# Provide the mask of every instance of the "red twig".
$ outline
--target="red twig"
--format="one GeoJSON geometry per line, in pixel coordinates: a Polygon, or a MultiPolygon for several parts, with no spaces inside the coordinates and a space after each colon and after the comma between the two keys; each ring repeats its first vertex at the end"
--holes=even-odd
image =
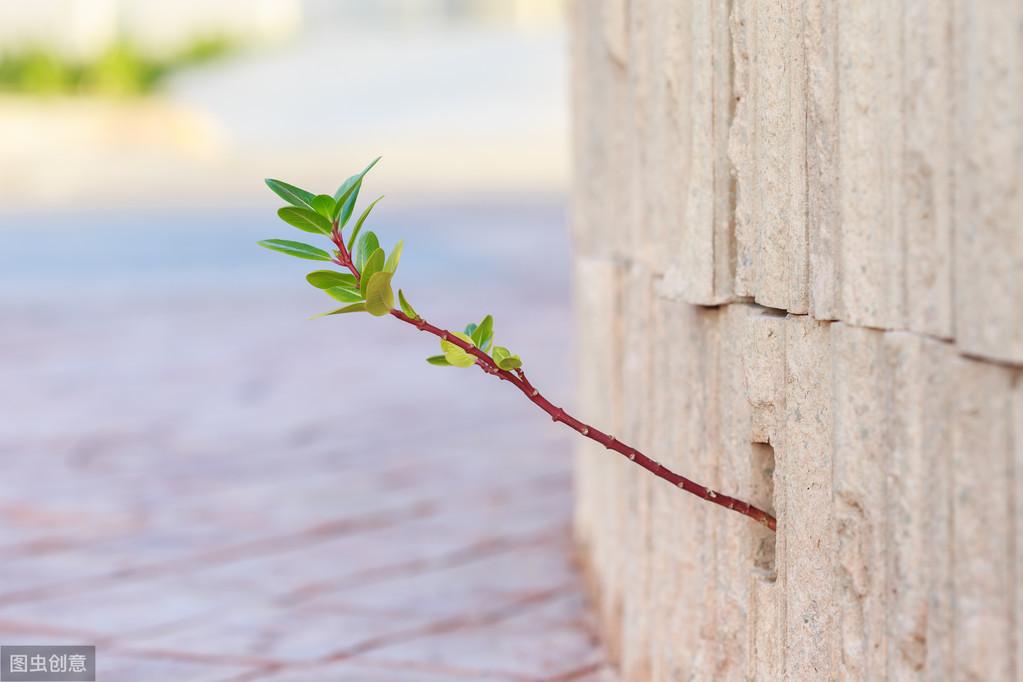
{"type": "Polygon", "coordinates": [[[339,227],[339,222],[336,218],[333,222],[330,238],[337,248],[337,255],[333,262],[348,269],[354,275],[357,285],[361,279],[359,270],[355,266],[351,255],[346,246],[339,227]]]}
{"type": "Polygon", "coordinates": [[[708,488],[674,472],[614,437],[588,425],[569,414],[562,408],[554,405],[535,389],[521,369],[510,371],[500,369],[491,357],[474,346],[456,337],[453,333],[430,324],[421,318],[413,319],[396,309],[391,309],[390,315],[457,346],[474,356],[479,367],[485,372],[510,383],[524,393],[530,400],[551,417],[553,421],[560,422],[609,449],[619,453],[659,477],[697,497],[747,516],[773,530],[777,529],[775,518],[766,512],[743,501],[708,488]]]}

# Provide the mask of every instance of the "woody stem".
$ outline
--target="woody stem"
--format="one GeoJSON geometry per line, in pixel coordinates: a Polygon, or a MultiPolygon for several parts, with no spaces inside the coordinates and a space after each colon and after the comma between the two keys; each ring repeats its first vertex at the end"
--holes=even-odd
{"type": "Polygon", "coordinates": [[[471,344],[460,339],[451,332],[437,327],[420,318],[413,319],[397,309],[392,309],[389,314],[400,320],[452,344],[474,356],[477,364],[485,373],[493,375],[512,384],[556,422],[560,422],[584,436],[622,455],[662,479],[700,498],[744,515],[764,525],[772,530],[776,530],[776,519],[767,512],[739,499],[724,494],[702,485],[674,472],[614,437],[586,424],[569,414],[562,408],[554,405],[535,389],[521,370],[511,371],[500,369],[491,357],[471,344]]]}

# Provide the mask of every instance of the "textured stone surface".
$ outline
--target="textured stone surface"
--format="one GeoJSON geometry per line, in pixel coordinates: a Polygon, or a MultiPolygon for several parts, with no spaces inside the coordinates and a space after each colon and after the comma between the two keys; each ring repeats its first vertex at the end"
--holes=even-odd
{"type": "Polygon", "coordinates": [[[581,445],[578,460],[577,525],[608,646],[629,680],[1018,680],[1023,673],[1023,407],[1023,246],[1021,5],[1014,1],[912,0],[901,2],[617,0],[573,3],[576,147],[574,230],[580,283],[581,374],[596,367],[602,376],[582,380],[580,401],[640,448],[680,473],[775,511],[779,527],[773,534],[581,445]]]}
{"type": "Polygon", "coordinates": [[[1011,485],[1013,480],[1009,417],[1011,413],[1010,375],[1001,367],[957,360],[953,367],[956,377],[957,398],[953,413],[952,445],[953,593],[953,661],[955,678],[980,680],[1011,679],[1018,672],[1013,649],[1015,605],[1011,596],[1020,586],[1019,576],[1014,573],[1011,485]]]}
{"type": "Polygon", "coordinates": [[[818,0],[667,3],[656,0],[573,2],[575,202],[573,228],[581,253],[637,261],[663,277],[662,294],[694,304],[716,305],[749,298],[765,306],[871,328],[909,331],[954,342],[965,353],[1023,367],[1023,246],[1018,221],[1023,212],[1020,156],[1023,69],[1019,68],[1021,8],[1007,0],[990,3],[914,0],[896,5],[877,0],[842,6],[818,0]]]}
{"type": "MultiPolygon", "coordinates": [[[[1015,679],[1018,620],[1018,434],[1021,430],[1018,370],[961,357],[952,345],[910,332],[888,332],[779,314],[747,303],[707,309],[657,297],[645,326],[626,311],[623,316],[636,330],[625,339],[654,334],[654,384],[647,389],[645,350],[612,368],[626,400],[627,436],[675,470],[774,509],[780,522],[777,534],[766,533],[747,520],[696,500],[650,477],[608,466],[607,492],[617,486],[614,513],[588,519],[589,532],[601,536],[601,526],[618,534],[602,554],[586,552],[591,574],[616,566],[615,589],[596,596],[615,599],[615,609],[605,611],[604,634],[630,679],[1015,679]]],[[[578,467],[585,472],[608,464],[606,453],[580,450],[578,467]]],[[[607,353],[602,343],[586,343],[582,361],[607,353]]],[[[596,509],[611,497],[603,495],[578,509],[596,509]]],[[[600,277],[601,269],[591,264],[579,270],[600,277]]],[[[618,299],[630,305],[636,294],[618,299]]]]}
{"type": "Polygon", "coordinates": [[[833,422],[834,435],[832,476],[837,546],[835,578],[841,648],[840,674],[841,678],[866,680],[883,678],[886,671],[885,609],[886,505],[888,476],[886,470],[885,416],[890,408],[885,396],[889,368],[882,354],[882,335],[875,331],[839,323],[832,326],[832,350],[834,367],[833,422]]]}
{"type": "Polygon", "coordinates": [[[780,519],[778,535],[784,537],[784,554],[778,557],[785,573],[785,590],[780,595],[783,600],[785,649],[784,675],[788,679],[831,679],[837,675],[838,619],[839,598],[836,594],[834,563],[838,546],[832,489],[833,419],[832,345],[828,325],[805,318],[788,318],[786,326],[785,344],[786,392],[786,418],[782,441],[776,451],[785,500],[785,515],[780,519]]]}
{"type": "Polygon", "coordinates": [[[1023,365],[1023,241],[1020,220],[1023,210],[1023,155],[1019,154],[1023,140],[1023,70],[1020,66],[1023,45],[1017,28],[1023,19],[1023,8],[1017,3],[1004,0],[988,3],[972,3],[959,0],[954,5],[955,22],[953,39],[956,63],[954,89],[957,112],[953,133],[957,142],[954,166],[954,227],[955,333],[958,344],[969,353],[1023,365]]]}
{"type": "Polygon", "coordinates": [[[950,609],[948,585],[951,571],[950,523],[950,469],[949,378],[945,370],[954,354],[948,345],[907,333],[884,334],[883,345],[891,389],[881,406],[887,431],[885,517],[886,566],[885,581],[889,601],[886,620],[886,675],[893,680],[918,679],[925,670],[927,679],[946,679],[950,677],[950,609]],[[919,513],[929,507],[929,514],[919,513]]]}

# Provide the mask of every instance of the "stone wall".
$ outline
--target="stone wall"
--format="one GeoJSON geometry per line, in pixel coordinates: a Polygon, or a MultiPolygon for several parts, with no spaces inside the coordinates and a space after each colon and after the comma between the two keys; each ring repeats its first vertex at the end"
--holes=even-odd
{"type": "Polygon", "coordinates": [[[779,516],[778,534],[683,493],[594,444],[582,443],[577,460],[576,531],[608,647],[628,680],[831,679],[1019,680],[1023,674],[1023,48],[1021,3],[913,0],[903,2],[575,0],[572,8],[575,193],[573,203],[580,370],[580,415],[697,481],[767,506],[779,516]]]}

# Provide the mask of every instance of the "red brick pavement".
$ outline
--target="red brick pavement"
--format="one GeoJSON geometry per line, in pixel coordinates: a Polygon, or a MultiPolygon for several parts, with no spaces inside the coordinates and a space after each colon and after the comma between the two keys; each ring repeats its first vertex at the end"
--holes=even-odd
{"type": "MultiPolygon", "coordinates": [[[[35,303],[7,301],[2,305],[0,460],[0,643],[96,643],[102,681],[342,680],[431,682],[437,680],[609,680],[570,556],[570,439],[512,391],[477,372],[431,368],[421,359],[435,352],[433,342],[388,319],[304,319],[324,304],[297,287],[280,294],[266,288],[228,294],[83,295],[81,290],[35,303]]],[[[527,304],[509,310],[518,351],[556,379],[553,390],[565,394],[566,345],[545,335],[566,311],[563,297],[539,306],[542,294],[521,290],[527,304]]],[[[453,308],[440,308],[435,321],[457,322],[453,308]]]]}

